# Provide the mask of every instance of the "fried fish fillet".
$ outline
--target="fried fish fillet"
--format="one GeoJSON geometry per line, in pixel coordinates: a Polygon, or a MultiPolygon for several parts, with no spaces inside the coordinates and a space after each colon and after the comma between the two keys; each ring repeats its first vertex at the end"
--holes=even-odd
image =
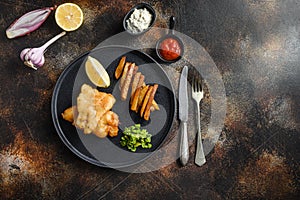
{"type": "Polygon", "coordinates": [[[85,83],[81,88],[81,91],[77,99],[77,105],[67,109],[62,113],[62,117],[66,120],[71,122],[77,127],[84,130],[82,131],[86,134],[93,133],[99,137],[106,137],[108,134],[112,137],[117,136],[118,132],[119,118],[117,114],[111,111],[112,108],[116,101],[113,95],[104,92],[100,92],[96,89],[94,89],[85,83]],[[76,110],[76,115],[74,114],[76,110]]]}
{"type": "Polygon", "coordinates": [[[111,111],[107,111],[100,119],[96,128],[94,131],[94,134],[99,137],[102,138],[107,136],[108,134],[110,137],[114,137],[118,135],[118,126],[119,122],[118,115],[115,113],[111,111]]]}
{"type": "Polygon", "coordinates": [[[74,122],[74,116],[76,115],[75,113],[77,112],[77,108],[76,106],[72,106],[72,107],[67,108],[62,114],[63,119],[72,123],[74,122]]]}

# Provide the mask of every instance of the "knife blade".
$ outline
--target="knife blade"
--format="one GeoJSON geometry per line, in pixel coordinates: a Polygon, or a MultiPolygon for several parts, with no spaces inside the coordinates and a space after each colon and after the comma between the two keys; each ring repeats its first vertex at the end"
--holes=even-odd
{"type": "Polygon", "coordinates": [[[188,67],[184,66],[180,77],[179,88],[179,109],[180,129],[180,146],[179,150],[180,156],[180,161],[183,166],[187,164],[189,157],[189,153],[188,140],[187,131],[188,111],[188,94],[187,87],[188,67]]]}
{"type": "Polygon", "coordinates": [[[188,68],[189,67],[185,66],[184,67],[181,74],[180,78],[179,87],[179,119],[186,122],[188,119],[188,97],[187,84],[188,68]]]}

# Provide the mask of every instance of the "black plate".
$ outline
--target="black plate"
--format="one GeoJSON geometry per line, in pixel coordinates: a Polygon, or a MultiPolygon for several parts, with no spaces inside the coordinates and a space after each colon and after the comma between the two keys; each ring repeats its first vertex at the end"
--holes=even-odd
{"type": "Polygon", "coordinates": [[[79,157],[93,164],[103,167],[120,168],[134,165],[145,159],[158,149],[163,142],[171,127],[174,119],[175,107],[175,100],[174,91],[170,81],[161,66],[152,58],[143,52],[119,46],[110,46],[99,48],[84,54],[73,61],[63,72],[59,78],[55,87],[52,99],[51,109],[54,125],[60,137],[67,147],[79,157]],[[75,104],[82,84],[86,83],[94,87],[86,75],[84,65],[88,55],[92,56],[100,61],[106,69],[111,79],[111,84],[109,88],[103,89],[97,88],[101,91],[112,93],[115,97],[117,101],[112,110],[118,114],[120,119],[119,133],[118,137],[101,139],[92,134],[86,135],[80,130],[75,128],[72,124],[62,119],[61,114],[65,109],[75,104]],[[122,55],[126,55],[126,61],[133,62],[139,66],[139,70],[145,77],[146,84],[151,84],[158,83],[159,85],[155,98],[156,102],[159,104],[160,110],[152,112],[149,121],[145,121],[134,113],[129,111],[129,100],[125,101],[120,101],[119,81],[114,78],[114,72],[122,55]],[[139,149],[134,153],[129,151],[125,148],[120,146],[120,138],[125,127],[133,125],[138,122],[153,135],[152,140],[152,149],[139,149]]]}

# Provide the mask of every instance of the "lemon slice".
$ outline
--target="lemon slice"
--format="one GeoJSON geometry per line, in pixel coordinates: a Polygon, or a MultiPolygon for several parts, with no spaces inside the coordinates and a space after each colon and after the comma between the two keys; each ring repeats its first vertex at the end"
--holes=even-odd
{"type": "Polygon", "coordinates": [[[108,73],[100,62],[94,58],[90,56],[89,55],[85,64],[85,70],[88,77],[91,81],[94,84],[99,87],[105,87],[103,88],[109,87],[110,83],[110,79],[108,73]]]}
{"type": "Polygon", "coordinates": [[[77,5],[73,3],[66,3],[59,5],[56,9],[55,16],[55,20],[58,26],[64,30],[67,31],[73,31],[77,29],[82,25],[83,21],[83,13],[80,7],[77,5]]]}

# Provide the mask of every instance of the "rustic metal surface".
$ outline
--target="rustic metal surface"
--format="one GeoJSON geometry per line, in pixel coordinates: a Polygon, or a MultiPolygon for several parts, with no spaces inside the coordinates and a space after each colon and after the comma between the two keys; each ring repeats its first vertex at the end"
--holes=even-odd
{"type": "MultiPolygon", "coordinates": [[[[0,4],[0,59],[0,128],[0,199],[9,199],[166,199],[297,199],[299,195],[299,154],[300,112],[299,108],[300,94],[300,2],[296,0],[273,0],[269,1],[243,0],[217,0],[213,1],[205,0],[148,1],[159,14],[155,26],[160,27],[167,27],[167,20],[172,15],[178,16],[177,30],[192,37],[204,47],[214,60],[223,77],[227,99],[227,113],[224,127],[219,140],[213,151],[207,156],[207,164],[200,168],[193,164],[192,158],[186,167],[181,167],[175,162],[164,168],[156,171],[142,174],[131,174],[94,166],[78,158],[61,142],[53,126],[50,113],[50,105],[53,89],[57,79],[67,64],[79,55],[91,49],[110,36],[122,32],[122,19],[126,12],[139,1],[75,1],[83,10],[85,17],[84,24],[79,30],[66,35],[54,44],[46,53],[46,65],[37,71],[25,67],[19,59],[19,52],[26,47],[40,45],[61,31],[55,23],[53,13],[39,29],[28,36],[10,40],[5,37],[5,29],[18,17],[31,10],[62,3],[53,1],[24,1],[2,0],[0,4]]],[[[190,151],[194,156],[194,145],[190,151]]]]}

